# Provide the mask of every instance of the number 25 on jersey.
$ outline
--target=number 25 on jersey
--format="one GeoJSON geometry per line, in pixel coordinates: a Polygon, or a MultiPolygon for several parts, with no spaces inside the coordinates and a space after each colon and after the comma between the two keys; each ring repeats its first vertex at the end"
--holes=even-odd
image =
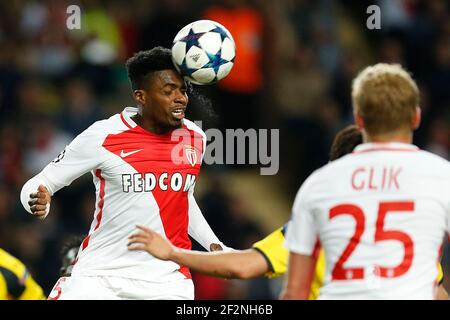
{"type": "MultiPolygon", "coordinates": [[[[405,232],[398,230],[384,230],[385,217],[389,214],[414,212],[414,201],[404,201],[402,202],[379,202],[374,242],[388,241],[386,240],[401,242],[404,248],[404,253],[402,261],[396,266],[392,267],[380,266],[376,266],[376,275],[382,278],[393,278],[398,277],[406,273],[411,266],[414,254],[414,245],[410,236],[405,232]]],[[[348,215],[354,218],[356,225],[355,231],[349,242],[332,270],[332,280],[353,280],[364,279],[364,268],[360,267],[344,268],[343,265],[349,258],[358,245],[365,229],[365,217],[364,212],[359,206],[352,204],[341,204],[330,209],[329,218],[332,219],[342,215],[348,215]]]]}

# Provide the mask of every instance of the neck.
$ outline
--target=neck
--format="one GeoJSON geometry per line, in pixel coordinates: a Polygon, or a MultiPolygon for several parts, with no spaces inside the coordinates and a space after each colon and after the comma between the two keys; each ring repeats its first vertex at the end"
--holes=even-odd
{"type": "Polygon", "coordinates": [[[152,120],[147,119],[142,116],[142,115],[138,113],[132,117],[133,121],[138,125],[147,131],[148,131],[155,134],[161,135],[166,134],[172,130],[174,130],[174,128],[165,126],[158,125],[152,120]]]}
{"type": "Polygon", "coordinates": [[[387,134],[369,135],[364,129],[363,131],[363,141],[366,143],[386,143],[393,142],[411,144],[413,140],[413,136],[412,131],[404,132],[395,132],[387,134]]]}

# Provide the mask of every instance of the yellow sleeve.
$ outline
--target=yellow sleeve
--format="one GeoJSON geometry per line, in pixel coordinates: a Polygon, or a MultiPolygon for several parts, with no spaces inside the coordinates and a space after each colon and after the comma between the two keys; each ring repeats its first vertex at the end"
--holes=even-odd
{"type": "Polygon", "coordinates": [[[270,271],[266,273],[266,277],[272,278],[277,277],[286,273],[287,268],[287,264],[289,252],[284,246],[284,227],[282,227],[273,232],[269,235],[263,239],[257,242],[253,246],[253,248],[262,254],[266,260],[269,266],[270,271]]]}
{"type": "MultiPolygon", "coordinates": [[[[253,248],[262,254],[268,263],[270,271],[266,273],[266,277],[272,278],[286,274],[289,252],[284,245],[285,238],[284,237],[286,225],[276,230],[263,239],[257,242],[253,246],[253,248]]],[[[313,300],[318,298],[320,288],[323,284],[325,273],[325,260],[324,251],[320,250],[316,265],[316,269],[311,287],[309,299],[313,300]]]]}
{"type": "Polygon", "coordinates": [[[442,266],[439,262],[438,267],[438,273],[439,271],[438,275],[437,280],[438,285],[441,285],[443,281],[443,271],[442,266]]]}
{"type": "Polygon", "coordinates": [[[315,300],[318,298],[320,289],[322,286],[324,281],[325,273],[325,257],[324,250],[320,248],[319,254],[317,259],[315,272],[311,286],[309,298],[309,300],[315,300]]]}
{"type": "Polygon", "coordinates": [[[33,279],[25,266],[22,262],[5,251],[0,248],[0,299],[34,300],[38,300],[46,298],[41,287],[33,279]]]}
{"type": "Polygon", "coordinates": [[[8,300],[8,293],[6,281],[1,272],[0,275],[0,300],[8,300]]]}
{"type": "Polygon", "coordinates": [[[19,300],[44,300],[47,298],[44,294],[43,290],[35,281],[32,277],[32,276],[28,274],[28,275],[25,282],[25,289],[21,296],[20,295],[19,300]]]}

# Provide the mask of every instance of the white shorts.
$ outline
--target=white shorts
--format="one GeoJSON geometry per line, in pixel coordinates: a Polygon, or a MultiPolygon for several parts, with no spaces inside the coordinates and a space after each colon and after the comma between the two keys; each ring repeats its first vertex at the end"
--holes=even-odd
{"type": "Polygon", "coordinates": [[[55,285],[49,295],[47,300],[125,300],[129,299],[134,300],[194,300],[194,286],[191,279],[185,279],[178,281],[163,283],[157,283],[146,281],[126,278],[105,276],[97,276],[95,277],[61,277],[55,285]]]}

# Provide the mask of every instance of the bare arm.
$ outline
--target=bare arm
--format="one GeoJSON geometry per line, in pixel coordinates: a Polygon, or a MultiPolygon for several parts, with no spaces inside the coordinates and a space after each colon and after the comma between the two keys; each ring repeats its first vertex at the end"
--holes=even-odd
{"type": "Polygon", "coordinates": [[[312,278],[315,266],[315,259],[310,256],[299,254],[291,252],[289,256],[288,268],[287,275],[287,279],[284,284],[282,291],[280,295],[280,299],[289,300],[308,299],[311,286],[312,278]]]}
{"type": "Polygon", "coordinates": [[[228,252],[218,251],[220,252],[204,252],[194,251],[178,248],[174,246],[165,238],[152,230],[142,226],[138,226],[139,232],[129,237],[129,250],[142,250],[146,251],[153,256],[162,260],[170,260],[181,265],[191,268],[198,272],[218,277],[245,279],[252,278],[264,275],[269,270],[269,266],[263,256],[255,250],[251,249],[245,250],[239,250],[228,252]]]}

